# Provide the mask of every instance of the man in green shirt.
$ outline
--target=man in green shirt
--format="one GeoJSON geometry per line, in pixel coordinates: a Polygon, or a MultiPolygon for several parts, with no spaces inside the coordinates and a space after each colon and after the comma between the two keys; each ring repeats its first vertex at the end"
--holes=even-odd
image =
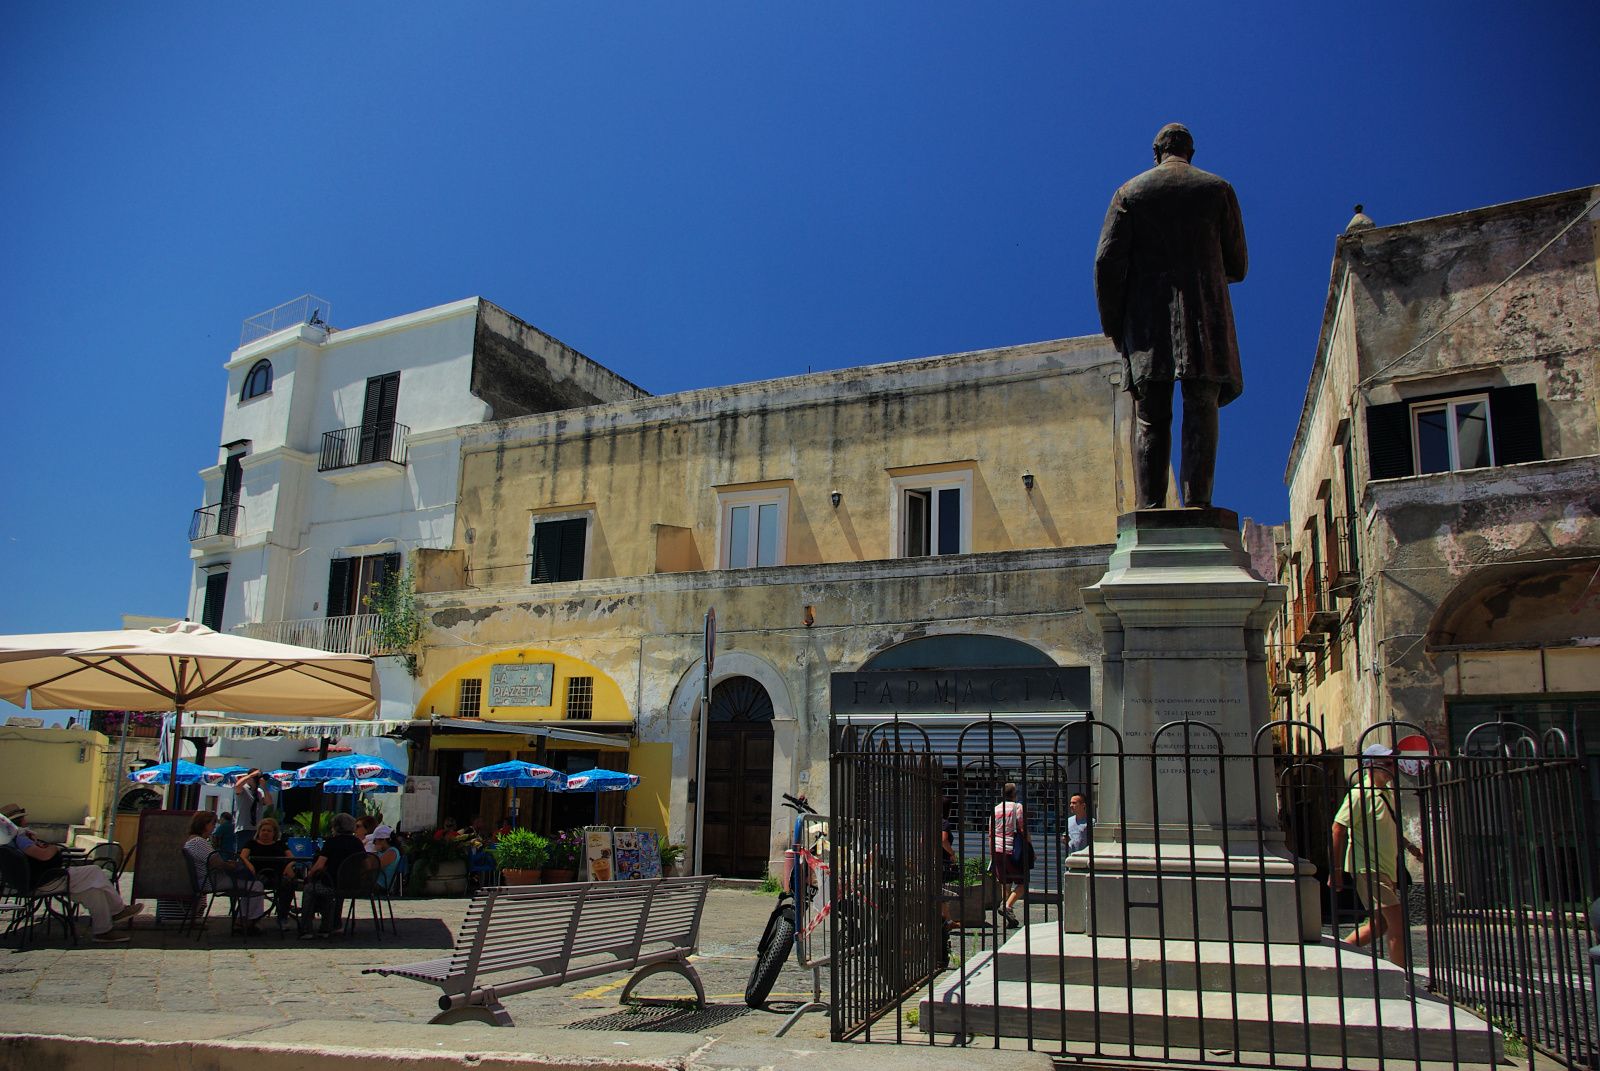
{"type": "Polygon", "coordinates": [[[1400,851],[1403,847],[1420,860],[1421,850],[1406,841],[1400,831],[1394,791],[1395,761],[1391,747],[1374,743],[1363,750],[1362,765],[1332,822],[1332,856],[1335,861],[1328,878],[1331,889],[1342,890],[1345,872],[1351,875],[1362,904],[1372,914],[1344,943],[1363,946],[1380,936],[1385,937],[1389,959],[1404,966],[1404,919],[1399,891],[1400,851]]]}

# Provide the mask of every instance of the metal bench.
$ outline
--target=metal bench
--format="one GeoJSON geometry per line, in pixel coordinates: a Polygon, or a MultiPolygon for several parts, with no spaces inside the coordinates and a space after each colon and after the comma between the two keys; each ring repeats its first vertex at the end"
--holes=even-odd
{"type": "Polygon", "coordinates": [[[703,985],[688,958],[695,952],[710,876],[619,882],[593,882],[556,885],[494,887],[476,894],[458,933],[451,956],[392,967],[370,967],[361,973],[408,978],[440,987],[439,1014],[429,1021],[438,1025],[474,1020],[504,1027],[512,1020],[500,1002],[503,997],[630,969],[635,972],[622,991],[620,1003],[650,1004],[662,1001],[633,997],[634,989],[647,977],[664,972],[679,974],[693,984],[698,1008],[706,1005],[703,985]]]}

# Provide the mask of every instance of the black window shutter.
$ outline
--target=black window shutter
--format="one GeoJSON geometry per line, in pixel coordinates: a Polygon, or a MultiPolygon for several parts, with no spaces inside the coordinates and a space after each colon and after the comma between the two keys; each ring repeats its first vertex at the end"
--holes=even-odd
{"type": "Polygon", "coordinates": [[[531,583],[565,582],[582,579],[586,518],[576,518],[566,520],[535,523],[535,527],[531,583]]]}
{"type": "Polygon", "coordinates": [[[228,572],[210,573],[206,578],[204,598],[201,616],[201,624],[215,631],[221,631],[228,578],[228,572]]]}
{"type": "Polygon", "coordinates": [[[1403,401],[1391,404],[1368,406],[1365,412],[1370,479],[1376,480],[1414,475],[1410,412],[1410,403],[1403,401]]]}
{"type": "Polygon", "coordinates": [[[583,517],[560,522],[560,534],[561,556],[559,579],[563,581],[582,580],[586,526],[586,521],[583,517]]]}
{"type": "Polygon", "coordinates": [[[1543,460],[1537,391],[1533,384],[1496,388],[1489,391],[1495,463],[1501,465],[1543,460]]]}
{"type": "Polygon", "coordinates": [[[326,603],[326,616],[331,617],[350,615],[349,600],[351,569],[354,560],[347,558],[335,558],[330,561],[328,593],[326,603]]]}

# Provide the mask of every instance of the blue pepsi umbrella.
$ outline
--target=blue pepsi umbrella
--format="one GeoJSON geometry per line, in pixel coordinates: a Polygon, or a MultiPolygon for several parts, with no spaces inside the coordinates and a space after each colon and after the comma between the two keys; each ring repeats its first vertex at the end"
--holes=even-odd
{"type": "Polygon", "coordinates": [[[379,757],[357,754],[335,756],[303,767],[295,771],[295,782],[322,781],[346,778],[385,780],[400,783],[405,782],[406,774],[379,757]]]}
{"type": "Polygon", "coordinates": [[[364,779],[338,778],[321,782],[322,791],[332,794],[349,794],[353,792],[364,795],[370,793],[390,793],[400,791],[403,785],[392,781],[364,779]]]}
{"type": "MultiPolygon", "coordinates": [[[[128,773],[128,781],[145,785],[159,784],[164,785],[169,783],[173,764],[164,764],[128,773]]],[[[182,759],[176,761],[177,781],[178,785],[190,785],[203,782],[210,771],[205,766],[182,759]]]]}
{"type": "Polygon", "coordinates": [[[490,765],[462,773],[458,779],[461,784],[482,788],[531,788],[535,787],[559,789],[565,780],[561,774],[550,768],[526,761],[515,760],[490,765]]]}
{"type": "Polygon", "coordinates": [[[638,786],[640,779],[638,775],[603,769],[596,768],[567,775],[565,782],[557,791],[570,792],[586,792],[595,794],[595,820],[598,824],[599,810],[598,794],[602,792],[626,791],[638,786]]]}
{"type": "Polygon", "coordinates": [[[239,776],[249,772],[253,767],[233,765],[231,766],[209,768],[203,778],[205,784],[218,785],[233,785],[239,776]]]}

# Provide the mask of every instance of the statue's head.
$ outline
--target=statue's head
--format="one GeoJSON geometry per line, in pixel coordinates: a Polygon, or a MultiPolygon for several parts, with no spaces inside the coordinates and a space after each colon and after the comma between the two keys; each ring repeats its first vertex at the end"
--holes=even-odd
{"type": "Polygon", "coordinates": [[[1158,163],[1166,156],[1179,156],[1186,161],[1192,160],[1194,153],[1194,140],[1187,127],[1179,123],[1169,123],[1161,128],[1156,135],[1152,146],[1155,158],[1158,163]]]}

